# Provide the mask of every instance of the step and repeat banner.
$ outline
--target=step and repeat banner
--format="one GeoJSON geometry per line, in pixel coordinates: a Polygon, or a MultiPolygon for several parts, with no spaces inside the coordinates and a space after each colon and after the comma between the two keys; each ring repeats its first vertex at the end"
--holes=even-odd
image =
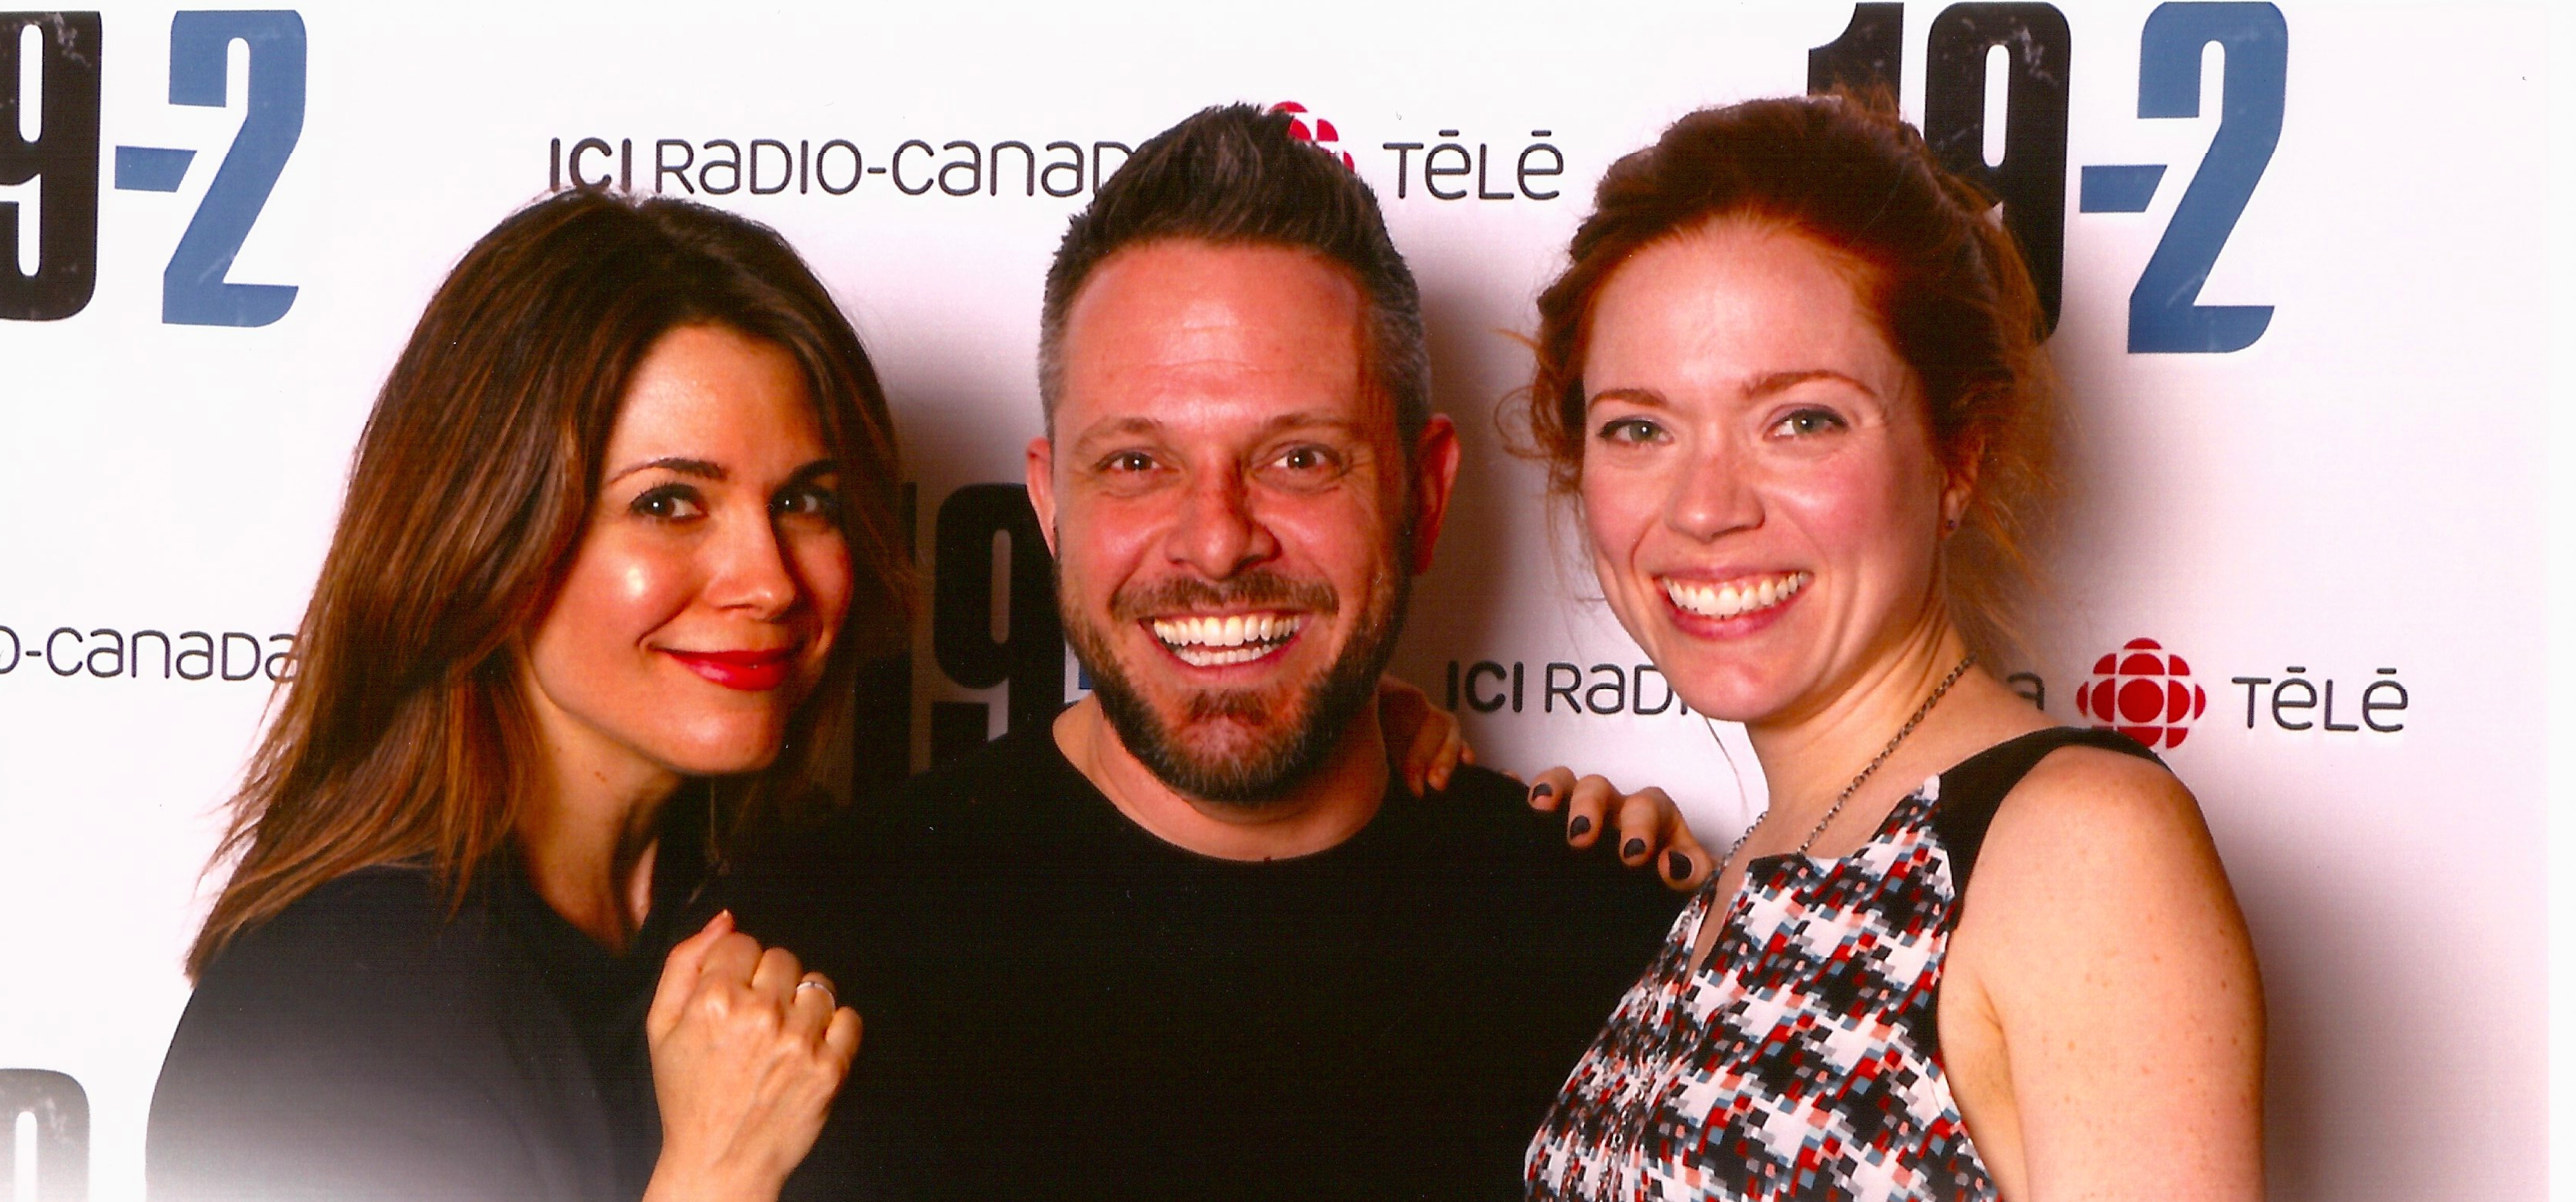
{"type": "Polygon", "coordinates": [[[0,1125],[1,1189],[20,1199],[140,1198],[143,1121],[163,1048],[189,992],[179,959],[223,871],[205,863],[315,575],[367,405],[433,287],[472,240],[520,203],[574,182],[692,197],[780,228],[832,284],[875,355],[900,425],[926,598],[909,665],[872,681],[875,771],[913,770],[1053,710],[1080,690],[1044,592],[1045,556],[1017,482],[1038,417],[1033,366],[1042,272],[1066,222],[1139,141],[1209,102],[1281,103],[1375,188],[1426,295],[1438,401],[1467,435],[1458,515],[1417,601],[1398,670],[1459,711],[1483,761],[1525,771],[1561,761],[1669,788],[1718,847],[1760,812],[1763,784],[1741,733],[1689,713],[1602,607],[1574,534],[1495,418],[1529,367],[1520,336],[1603,167],[1694,106],[1884,79],[1953,165],[1985,179],[2039,272],[2070,417],[2069,502],[2044,629],[2013,682],[2060,722],[2115,725],[2150,741],[2200,797],[2255,936],[2269,999],[2269,1172],[2277,1198],[2529,1200],[2545,1185],[2544,558],[2548,19],[2542,8],[2222,2],[1405,5],[1306,0],[1222,11],[1189,4],[326,5],[254,11],[150,7],[0,13],[0,451],[12,500],[0,522],[0,1125]]]}

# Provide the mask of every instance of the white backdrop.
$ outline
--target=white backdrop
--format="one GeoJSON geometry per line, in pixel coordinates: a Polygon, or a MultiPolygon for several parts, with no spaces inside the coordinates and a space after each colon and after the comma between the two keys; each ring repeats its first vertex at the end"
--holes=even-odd
{"type": "MultiPolygon", "coordinates": [[[[1042,270],[1064,223],[1120,148],[1218,100],[1295,101],[1377,190],[1425,288],[1439,403],[1468,432],[1460,517],[1419,593],[1399,669],[1440,698],[1454,698],[1486,763],[1612,770],[1622,782],[1658,782],[1713,843],[1759,812],[1757,771],[1739,736],[1657,703],[1662,686],[1593,595],[1569,534],[1550,532],[1539,470],[1503,452],[1496,402],[1524,379],[1532,299],[1604,168],[1682,111],[1733,99],[1806,90],[1810,49],[1836,43],[1851,5],[1482,6],[1430,11],[1336,0],[1221,14],[1200,5],[349,5],[235,20],[119,4],[66,56],[0,14],[19,67],[0,96],[33,95],[96,64],[99,131],[79,134],[78,100],[18,104],[0,133],[0,179],[96,179],[95,280],[78,311],[49,320],[0,319],[0,448],[16,500],[0,523],[0,1067],[69,1074],[91,1106],[90,1193],[140,1197],[142,1124],[162,1048],[188,993],[177,964],[214,883],[199,877],[269,681],[248,664],[294,628],[332,523],[349,449],[384,372],[430,291],[469,242],[567,173],[691,190],[779,227],[832,283],[866,338],[893,399],[938,590],[915,655],[912,763],[1009,722],[1011,691],[1050,700],[1052,683],[969,687],[1001,676],[1034,611],[978,608],[1001,556],[991,515],[1037,423],[1032,360],[1042,270]],[[249,218],[226,279],[294,288],[228,294],[192,281],[233,239],[222,218],[249,218]]],[[[2167,760],[2200,795],[2256,937],[2270,1002],[2272,1192],[2283,1199],[2521,1199],[2539,1196],[2546,1086],[2547,15],[2537,6],[2101,3],[1900,9],[1900,94],[1919,116],[1928,86],[1988,94],[1932,50],[1973,23],[2063,12],[2063,316],[2051,346],[2067,385],[2079,493],[2030,689],[2065,722],[2090,722],[2104,683],[2133,693],[2141,670],[2181,677],[2167,760]],[[2217,250],[2200,305],[2270,306],[2260,336],[2238,349],[2152,349],[2178,319],[2133,311],[2151,256],[2217,250]],[[2176,221],[2196,178],[2251,171],[2256,182],[2223,240],[2176,221]],[[2180,39],[2148,75],[2172,83],[2199,116],[2141,116],[2142,53],[2180,39]],[[2084,167],[2165,165],[2140,212],[2084,167]],[[2155,662],[2096,662],[2140,638],[2159,643],[2155,662]]],[[[0,303],[70,304],[43,282],[90,249],[36,235],[78,189],[0,185],[0,214],[18,205],[19,245],[0,247],[0,303]]],[[[1995,125],[2042,132],[2034,150],[1987,141],[1998,171],[2049,156],[2044,87],[1995,91],[1995,125]]]]}

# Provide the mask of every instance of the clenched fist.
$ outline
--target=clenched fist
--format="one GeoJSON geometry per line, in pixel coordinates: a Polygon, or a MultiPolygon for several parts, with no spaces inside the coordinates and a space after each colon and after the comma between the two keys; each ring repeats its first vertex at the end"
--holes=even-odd
{"type": "Polygon", "coordinates": [[[855,1010],[838,1006],[831,983],[819,973],[806,973],[793,955],[737,933],[728,911],[671,951],[646,1020],[652,1067],[663,1127],[662,1151],[646,1193],[647,1202],[773,1202],[785,1178],[809,1151],[859,1046],[861,1022],[855,1010]]]}

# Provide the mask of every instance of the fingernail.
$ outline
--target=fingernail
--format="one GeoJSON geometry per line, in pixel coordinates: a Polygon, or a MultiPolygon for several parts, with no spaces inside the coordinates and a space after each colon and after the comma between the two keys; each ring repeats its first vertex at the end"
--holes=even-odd
{"type": "Polygon", "coordinates": [[[1679,880],[1686,879],[1691,873],[1693,865],[1689,857],[1679,851],[1668,852],[1668,874],[1672,879],[1679,880]]]}
{"type": "Polygon", "coordinates": [[[1569,823],[1568,830],[1569,838],[1578,838],[1590,832],[1593,826],[1592,820],[1587,816],[1577,816],[1569,823]]]}
{"type": "Polygon", "coordinates": [[[1548,783],[1542,782],[1530,788],[1529,795],[1530,800],[1534,801],[1551,796],[1553,792],[1552,786],[1548,783]]]}
{"type": "Polygon", "coordinates": [[[1646,850],[1646,843],[1642,838],[1632,837],[1623,845],[1621,853],[1623,857],[1632,859],[1643,855],[1646,850]]]}

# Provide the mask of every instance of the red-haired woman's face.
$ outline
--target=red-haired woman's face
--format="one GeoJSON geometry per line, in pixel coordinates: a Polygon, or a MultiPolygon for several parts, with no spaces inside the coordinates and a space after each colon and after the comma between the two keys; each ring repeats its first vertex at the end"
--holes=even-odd
{"type": "Polygon", "coordinates": [[[529,690],[559,778],[637,783],[659,774],[706,775],[751,771],[770,764],[782,745],[790,715],[817,684],[850,601],[852,560],[838,521],[837,480],[800,369],[786,350],[716,325],[678,327],[655,343],[634,374],[609,441],[592,517],[564,583],[528,644],[529,690]]]}
{"type": "Polygon", "coordinates": [[[1931,616],[1941,524],[1966,497],[1947,490],[1929,439],[1918,382],[1860,299],[1849,263],[1805,237],[1744,221],[1724,221],[1651,244],[1617,269],[1598,295],[1582,377],[1587,394],[1580,498],[1604,595],[1627,628],[1692,707],[1721,718],[1754,722],[1792,717],[1829,702],[1931,616]]]}

